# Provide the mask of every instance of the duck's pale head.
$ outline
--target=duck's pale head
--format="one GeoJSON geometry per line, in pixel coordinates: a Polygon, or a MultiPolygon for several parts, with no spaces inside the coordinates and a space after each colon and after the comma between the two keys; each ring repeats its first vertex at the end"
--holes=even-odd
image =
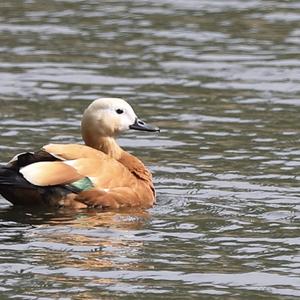
{"type": "Polygon", "coordinates": [[[88,132],[104,137],[114,137],[120,133],[131,129],[135,130],[148,131],[154,132],[159,130],[159,128],[149,125],[144,122],[138,118],[131,106],[124,100],[119,98],[101,98],[92,102],[85,111],[83,115],[82,124],[82,131],[83,135],[88,132]]]}

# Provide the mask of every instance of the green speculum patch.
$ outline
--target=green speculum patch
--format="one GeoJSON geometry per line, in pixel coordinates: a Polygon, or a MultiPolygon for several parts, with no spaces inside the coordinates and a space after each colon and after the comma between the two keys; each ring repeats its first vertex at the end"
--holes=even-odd
{"type": "Polygon", "coordinates": [[[72,183],[71,186],[73,186],[81,190],[86,190],[90,189],[94,187],[92,181],[87,177],[85,177],[77,181],[72,183]]]}

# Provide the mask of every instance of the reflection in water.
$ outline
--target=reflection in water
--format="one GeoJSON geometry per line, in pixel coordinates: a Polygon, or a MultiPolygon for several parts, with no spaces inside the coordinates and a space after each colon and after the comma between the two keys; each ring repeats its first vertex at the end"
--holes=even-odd
{"type": "Polygon", "coordinates": [[[300,294],[299,271],[299,225],[300,215],[299,194],[299,115],[300,111],[299,90],[300,66],[299,62],[300,8],[298,1],[237,0],[227,1],[190,0],[70,1],[25,1],[11,0],[0,4],[0,162],[8,161],[15,153],[39,148],[50,142],[80,142],[80,121],[82,112],[88,102],[100,96],[119,96],[128,99],[142,116],[162,128],[161,134],[146,135],[130,133],[120,139],[120,144],[146,162],[153,172],[158,196],[158,204],[147,213],[135,212],[102,213],[91,211],[76,213],[70,211],[48,212],[31,211],[3,206],[0,212],[0,292],[9,298],[44,298],[104,299],[124,298],[159,299],[163,297],[186,299],[298,299],[300,294]]]}
{"type": "MultiPolygon", "coordinates": [[[[1,210],[2,227],[3,231],[8,228],[13,229],[13,235],[6,233],[6,241],[11,243],[0,246],[1,250],[7,253],[6,262],[0,269],[0,275],[3,271],[7,275],[26,282],[29,286],[37,281],[47,281],[47,285],[39,290],[42,296],[44,288],[46,293],[51,293],[51,287],[58,287],[53,290],[53,295],[61,296],[65,285],[70,286],[66,292],[74,293],[78,290],[72,286],[78,281],[85,281],[90,287],[102,285],[118,286],[121,281],[117,278],[101,276],[102,272],[110,270],[128,270],[132,271],[143,269],[144,265],[137,260],[128,258],[133,254],[142,251],[144,244],[143,240],[135,241],[130,238],[137,231],[142,231],[149,218],[149,213],[141,211],[119,212],[106,212],[86,211],[81,213],[64,210],[57,212],[24,211],[20,211],[20,207],[11,207],[1,210]],[[13,259],[9,253],[13,253],[24,263],[20,264],[12,262],[8,269],[8,261],[13,259]],[[15,234],[17,229],[21,235],[16,239],[15,234]],[[35,262],[39,263],[35,267],[35,262]],[[61,291],[60,287],[64,287],[61,291]]],[[[92,295],[83,288],[78,289],[83,292],[80,297],[86,297],[86,299],[93,299],[92,295]]]]}

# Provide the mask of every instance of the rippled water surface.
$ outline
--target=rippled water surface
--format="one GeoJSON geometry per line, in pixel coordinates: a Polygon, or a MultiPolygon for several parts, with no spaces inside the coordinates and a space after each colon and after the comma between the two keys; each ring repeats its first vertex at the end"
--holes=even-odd
{"type": "Polygon", "coordinates": [[[120,138],[120,144],[143,160],[153,172],[158,195],[158,204],[149,211],[98,212],[42,211],[12,207],[2,198],[0,208],[0,292],[2,297],[12,299],[162,299],[299,299],[300,293],[300,171],[300,59],[300,1],[234,0],[188,0],[70,1],[9,0],[0,2],[0,161],[4,163],[18,152],[36,149],[49,142],[80,142],[79,124],[82,112],[89,102],[100,96],[114,96],[127,98],[140,116],[162,128],[161,134],[128,133],[120,138]]]}

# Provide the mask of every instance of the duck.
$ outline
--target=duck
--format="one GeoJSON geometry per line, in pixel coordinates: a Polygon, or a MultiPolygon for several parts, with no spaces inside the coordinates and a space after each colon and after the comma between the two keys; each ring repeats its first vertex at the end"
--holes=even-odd
{"type": "Polygon", "coordinates": [[[158,132],[159,128],[149,124],[139,119],[131,106],[124,100],[120,98],[100,98],[93,101],[84,111],[81,122],[81,133],[84,144],[46,144],[40,150],[33,152],[24,152],[16,155],[6,164],[0,167],[0,194],[13,205],[34,206],[42,205],[47,207],[81,209],[90,208],[98,208],[104,210],[112,210],[131,207],[147,209],[153,206],[157,200],[151,172],[145,166],[140,159],[121,148],[115,138],[127,130],[133,130],[151,132],[158,132]]]}

